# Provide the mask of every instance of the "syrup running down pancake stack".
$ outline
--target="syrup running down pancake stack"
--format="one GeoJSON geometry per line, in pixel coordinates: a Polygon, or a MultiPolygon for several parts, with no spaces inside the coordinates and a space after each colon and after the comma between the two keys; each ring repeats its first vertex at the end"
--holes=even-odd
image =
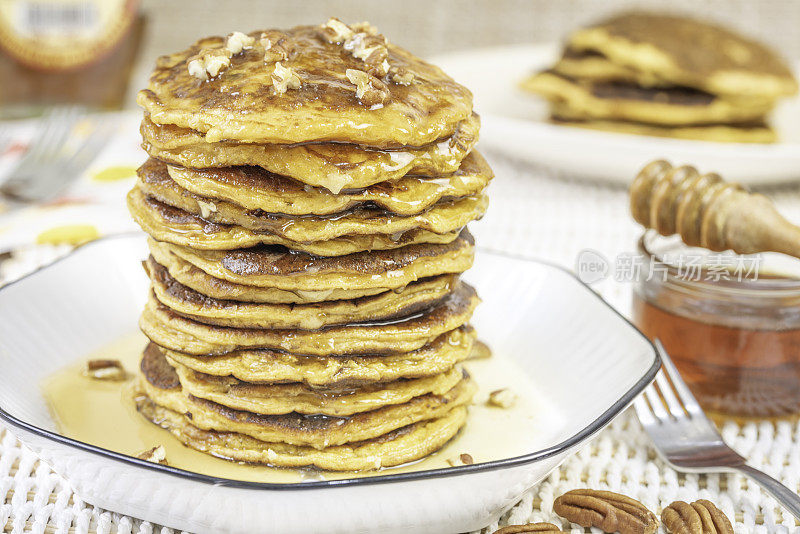
{"type": "Polygon", "coordinates": [[[768,47],[722,27],[681,16],[641,12],[631,12],[614,16],[591,26],[577,30],[570,35],[562,56],[551,68],[530,76],[522,84],[523,89],[541,95],[550,102],[551,119],[557,123],[633,134],[729,142],[774,142],[777,136],[765,120],[781,97],[790,96],[797,92],[797,82],[787,64],[768,47]]]}
{"type": "Polygon", "coordinates": [[[482,216],[488,204],[484,189],[493,176],[484,158],[474,150],[479,127],[470,92],[435,67],[391,44],[368,23],[349,26],[333,18],[325,24],[201,39],[188,50],[160,58],[148,86],[137,98],[145,113],[141,128],[148,159],[139,170],[139,181],[128,197],[130,213],[150,237],[150,256],[144,264],[153,286],[139,325],[151,342],[144,351],[136,403],[141,415],[166,429],[188,446],[230,460],[290,467],[312,466],[330,470],[366,470],[403,464],[438,450],[463,427],[476,386],[458,363],[468,358],[477,342],[469,320],[478,300],[475,290],[458,278],[473,262],[474,242],[465,224],[482,216]]]}

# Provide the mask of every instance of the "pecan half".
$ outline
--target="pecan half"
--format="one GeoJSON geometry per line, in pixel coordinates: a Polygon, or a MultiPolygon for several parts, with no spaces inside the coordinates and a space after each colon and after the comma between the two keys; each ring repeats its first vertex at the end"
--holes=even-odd
{"type": "Polygon", "coordinates": [[[87,361],[83,372],[84,376],[98,380],[115,381],[121,381],[126,379],[127,375],[123,366],[119,360],[105,359],[94,359],[87,361]]]}
{"type": "Polygon", "coordinates": [[[662,511],[662,520],[667,531],[671,534],[733,534],[734,530],[730,521],[721,510],[708,500],[698,500],[691,504],[681,501],[675,501],[662,511]]]}
{"type": "Polygon", "coordinates": [[[659,523],[658,518],[641,503],[629,497],[613,492],[587,489],[571,490],[557,498],[554,503],[553,509],[557,514],[571,522],[586,527],[595,527],[609,533],[616,532],[623,534],[651,534],[655,532],[659,523]]]}
{"type": "Polygon", "coordinates": [[[492,534],[522,534],[533,533],[556,534],[565,532],[554,524],[545,522],[541,522],[539,523],[531,523],[520,525],[510,525],[499,529],[492,534]]]}

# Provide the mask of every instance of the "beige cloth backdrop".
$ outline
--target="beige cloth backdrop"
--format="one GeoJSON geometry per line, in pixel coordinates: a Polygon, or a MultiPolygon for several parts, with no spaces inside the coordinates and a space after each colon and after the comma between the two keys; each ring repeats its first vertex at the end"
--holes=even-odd
{"type": "Polygon", "coordinates": [[[423,56],[467,48],[507,44],[558,40],[573,27],[589,22],[608,13],[633,7],[690,12],[703,17],[720,21],[771,44],[788,57],[800,61],[800,0],[673,0],[669,2],[651,0],[295,0],[142,0],[149,19],[139,63],[135,68],[132,89],[143,85],[156,57],[161,54],[181,49],[201,36],[272,27],[283,27],[320,22],[334,15],[348,22],[367,20],[374,24],[393,41],[423,56]]]}

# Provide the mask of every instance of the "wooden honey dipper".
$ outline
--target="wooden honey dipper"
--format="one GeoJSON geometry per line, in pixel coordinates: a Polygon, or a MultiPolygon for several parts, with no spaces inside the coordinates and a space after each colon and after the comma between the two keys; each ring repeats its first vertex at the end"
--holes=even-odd
{"type": "Polygon", "coordinates": [[[731,250],[740,254],[752,254],[762,252],[777,252],[800,258],[800,227],[791,223],[778,213],[773,203],[765,196],[752,193],[739,184],[725,182],[717,173],[701,174],[692,166],[674,167],[666,161],[658,160],[649,164],[640,171],[630,187],[630,209],[635,220],[647,228],[653,229],[664,235],[679,234],[686,245],[703,247],[715,251],[731,250]]]}

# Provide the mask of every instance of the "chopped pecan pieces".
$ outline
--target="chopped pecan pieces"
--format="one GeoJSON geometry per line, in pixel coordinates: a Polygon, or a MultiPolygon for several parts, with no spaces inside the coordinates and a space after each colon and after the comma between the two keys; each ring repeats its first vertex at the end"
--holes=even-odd
{"type": "Polygon", "coordinates": [[[223,68],[227,68],[230,64],[230,55],[227,49],[218,49],[210,52],[204,56],[204,64],[206,72],[212,77],[217,76],[223,68]]]}
{"type": "Polygon", "coordinates": [[[336,18],[332,18],[322,25],[322,35],[329,43],[340,44],[352,37],[354,33],[353,29],[343,22],[336,18]]]}
{"type": "Polygon", "coordinates": [[[377,77],[382,77],[389,73],[388,52],[384,38],[380,35],[371,35],[363,33],[356,33],[344,42],[343,48],[351,52],[354,57],[363,61],[368,72],[377,77]]]}
{"type": "Polygon", "coordinates": [[[188,71],[190,75],[196,78],[204,80],[208,79],[207,73],[205,67],[205,62],[203,57],[196,57],[189,60],[187,64],[188,71]]]}
{"type": "Polygon", "coordinates": [[[295,74],[293,70],[282,65],[279,60],[275,65],[273,72],[271,76],[276,94],[284,94],[289,89],[298,89],[301,85],[301,79],[295,74]]]}
{"type": "Polygon", "coordinates": [[[336,18],[332,18],[321,26],[321,32],[324,39],[330,43],[340,45],[354,57],[363,61],[365,69],[368,73],[379,78],[386,76],[390,70],[388,58],[387,40],[376,28],[367,22],[360,23],[349,26],[336,18]]]}
{"type": "Polygon", "coordinates": [[[414,77],[413,73],[402,67],[396,68],[390,68],[389,74],[392,82],[401,85],[410,85],[414,81],[414,77]]]}
{"type": "Polygon", "coordinates": [[[280,35],[276,38],[269,38],[266,34],[262,34],[259,42],[264,47],[264,59],[266,63],[273,63],[286,60],[289,58],[290,52],[289,46],[287,45],[288,41],[284,35],[280,35]]]}
{"type": "Polygon", "coordinates": [[[556,499],[553,508],[556,513],[571,522],[576,523],[584,527],[595,527],[609,533],[616,532],[623,534],[653,534],[659,526],[658,518],[641,503],[629,497],[612,492],[586,489],[568,491],[556,499]]]}
{"type": "Polygon", "coordinates": [[[557,526],[551,523],[543,522],[538,523],[531,523],[520,525],[510,525],[499,529],[492,534],[522,534],[533,533],[556,534],[564,532],[557,526]]]}
{"type": "Polygon", "coordinates": [[[708,500],[698,500],[691,504],[681,501],[675,501],[663,510],[661,517],[668,533],[673,534],[733,534],[734,530],[730,521],[721,510],[708,500]]]}
{"type": "Polygon", "coordinates": [[[201,218],[207,219],[212,215],[210,214],[217,212],[217,206],[212,202],[197,200],[197,203],[201,211],[201,218]]]}
{"type": "Polygon", "coordinates": [[[447,460],[449,464],[453,467],[463,465],[473,465],[474,461],[473,457],[469,454],[465,453],[461,453],[458,457],[452,458],[447,460]]]}
{"type": "Polygon", "coordinates": [[[166,453],[165,449],[163,445],[159,445],[141,453],[137,455],[137,458],[154,463],[157,463],[163,465],[168,465],[166,458],[166,453]]]}
{"type": "Polygon", "coordinates": [[[230,66],[232,56],[240,53],[245,49],[250,47],[255,43],[255,38],[241,32],[236,31],[229,34],[225,42],[221,47],[203,50],[188,60],[187,65],[188,72],[192,76],[205,81],[216,76],[224,69],[230,66]]]}
{"type": "Polygon", "coordinates": [[[364,104],[368,106],[381,106],[388,101],[390,94],[385,84],[377,78],[363,71],[352,69],[346,69],[346,75],[348,80],[356,86],[356,97],[364,104]]]}
{"type": "Polygon", "coordinates": [[[107,359],[94,359],[88,361],[83,371],[84,376],[99,380],[114,381],[121,381],[125,379],[127,375],[123,366],[119,360],[107,359]]]}
{"type": "Polygon", "coordinates": [[[489,405],[507,409],[513,407],[517,400],[517,395],[506,388],[502,388],[491,392],[487,401],[489,405]]]}
{"type": "Polygon", "coordinates": [[[245,49],[250,47],[255,43],[255,38],[241,32],[235,31],[228,35],[226,45],[227,50],[233,55],[239,54],[241,52],[245,49]]]}

